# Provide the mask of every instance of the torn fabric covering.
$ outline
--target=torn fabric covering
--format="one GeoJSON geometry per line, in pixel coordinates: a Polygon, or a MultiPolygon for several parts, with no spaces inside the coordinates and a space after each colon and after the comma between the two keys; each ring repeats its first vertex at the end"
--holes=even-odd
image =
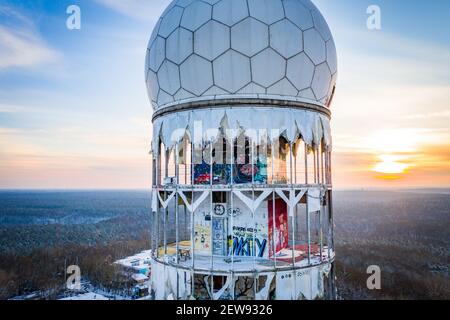
{"type": "Polygon", "coordinates": [[[229,138],[235,138],[239,131],[248,131],[252,129],[258,132],[265,132],[273,138],[285,137],[289,143],[294,143],[297,137],[301,136],[305,143],[311,146],[318,146],[323,139],[327,148],[331,148],[331,141],[330,121],[325,115],[313,111],[273,107],[227,107],[221,108],[197,109],[172,113],[157,118],[153,124],[153,130],[152,153],[158,154],[158,139],[164,143],[166,150],[172,150],[176,144],[181,141],[186,133],[194,139],[195,134],[204,138],[200,142],[205,145],[216,140],[218,128],[228,129],[229,138]]]}
{"type": "Polygon", "coordinates": [[[292,271],[288,271],[286,272],[277,272],[276,275],[276,296],[277,300],[296,300],[296,293],[295,282],[294,278],[296,273],[292,271]]]}
{"type": "Polygon", "coordinates": [[[166,289],[165,276],[165,265],[154,261],[152,261],[151,268],[151,286],[155,293],[155,300],[164,300],[165,298],[166,289]]]}
{"type": "Polygon", "coordinates": [[[320,267],[313,267],[308,270],[299,272],[299,276],[297,276],[295,280],[296,284],[296,288],[298,295],[302,295],[304,299],[309,300],[314,300],[322,296],[323,296],[323,284],[319,283],[323,280],[322,272],[320,267]]]}
{"type": "Polygon", "coordinates": [[[256,292],[255,299],[258,300],[268,300],[269,293],[273,278],[275,277],[275,274],[271,273],[272,274],[268,274],[264,285],[262,289],[258,292],[256,292]]]}
{"type": "Polygon", "coordinates": [[[227,276],[227,279],[225,283],[222,288],[212,295],[214,300],[219,300],[225,292],[231,285],[233,281],[233,276],[229,275],[231,276],[227,276]]]}
{"type": "Polygon", "coordinates": [[[152,190],[152,195],[151,206],[152,212],[157,212],[158,208],[158,195],[156,194],[159,192],[155,189],[152,190]]]}
{"type": "Polygon", "coordinates": [[[177,289],[178,277],[178,273],[176,268],[167,266],[165,271],[166,279],[166,294],[167,296],[171,294],[174,298],[178,296],[177,289]]]}
{"type": "Polygon", "coordinates": [[[309,188],[307,193],[308,199],[308,211],[309,213],[313,213],[321,210],[321,192],[320,188],[309,188]]]}
{"type": "Polygon", "coordinates": [[[191,272],[184,270],[178,270],[178,295],[179,299],[185,300],[189,299],[188,298],[191,294],[191,285],[192,281],[191,276],[191,272]]]}

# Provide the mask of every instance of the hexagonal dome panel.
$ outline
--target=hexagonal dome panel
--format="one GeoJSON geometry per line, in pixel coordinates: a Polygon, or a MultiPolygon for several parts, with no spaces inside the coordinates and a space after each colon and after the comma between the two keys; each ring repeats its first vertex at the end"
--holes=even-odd
{"type": "Polygon", "coordinates": [[[323,37],[324,41],[329,41],[332,37],[331,32],[329,28],[327,23],[320,12],[317,9],[312,11],[312,15],[315,27],[321,35],[323,37]]]}
{"type": "Polygon", "coordinates": [[[304,50],[309,57],[314,63],[316,65],[323,63],[326,59],[326,50],[325,43],[318,31],[314,29],[311,29],[304,32],[304,50]]]}
{"type": "Polygon", "coordinates": [[[238,22],[249,16],[249,14],[246,0],[222,0],[213,7],[213,19],[225,24],[231,27],[238,22]]]}
{"type": "Polygon", "coordinates": [[[265,48],[269,45],[269,35],[268,26],[252,18],[247,18],[239,23],[232,27],[231,34],[231,47],[235,50],[248,56],[252,56],[259,52],[265,48]]]}
{"type": "Polygon", "coordinates": [[[284,12],[283,5],[281,0],[248,0],[248,4],[251,16],[263,22],[268,25],[273,23],[284,18],[284,12]]]}
{"type": "Polygon", "coordinates": [[[154,71],[149,70],[147,76],[147,84],[148,94],[152,101],[157,101],[158,94],[159,90],[158,79],[156,73],[152,72],[154,71]]]}
{"type": "Polygon", "coordinates": [[[162,20],[159,29],[159,35],[165,38],[166,38],[179,26],[181,18],[183,13],[183,9],[180,7],[176,6],[169,10],[162,20]]]}
{"type": "Polygon", "coordinates": [[[209,60],[213,60],[230,48],[230,29],[226,26],[218,22],[212,20],[208,22],[195,32],[194,41],[194,49],[195,53],[209,60]]]}
{"type": "Polygon", "coordinates": [[[298,90],[302,90],[306,88],[310,87],[311,83],[314,73],[315,68],[313,62],[303,53],[302,53],[290,59],[287,64],[287,77],[295,86],[298,90]]]}
{"type": "Polygon", "coordinates": [[[324,63],[316,67],[311,87],[317,99],[322,99],[327,96],[329,90],[331,79],[331,74],[327,64],[325,63],[324,63]]]}
{"type": "Polygon", "coordinates": [[[184,9],[183,16],[181,20],[181,26],[192,31],[196,31],[198,28],[211,19],[211,13],[212,7],[208,4],[200,1],[196,1],[191,4],[184,9]]]}
{"type": "Polygon", "coordinates": [[[165,41],[162,37],[157,37],[153,43],[151,44],[148,56],[148,65],[150,69],[156,72],[158,70],[165,58],[165,41]]]}
{"type": "Polygon", "coordinates": [[[189,57],[180,67],[180,71],[181,81],[182,87],[186,90],[193,93],[198,96],[200,95],[213,85],[212,66],[210,62],[203,58],[199,56],[194,54],[189,57]]]}
{"type": "Polygon", "coordinates": [[[174,101],[173,97],[162,90],[160,90],[158,95],[158,99],[157,103],[160,105],[163,105],[171,102],[174,101]]]}
{"type": "Polygon", "coordinates": [[[270,26],[270,46],[285,58],[289,58],[299,53],[303,50],[303,34],[301,30],[296,26],[288,20],[284,19],[270,26]]]}
{"type": "Polygon", "coordinates": [[[289,82],[287,78],[284,78],[266,90],[268,94],[280,95],[291,96],[295,96],[298,94],[298,90],[289,82]]]}
{"type": "Polygon", "coordinates": [[[230,93],[216,86],[213,86],[207,90],[203,95],[206,96],[212,96],[228,94],[230,93]]]}
{"type": "Polygon", "coordinates": [[[219,2],[220,1],[222,0],[201,0],[208,3],[212,5],[213,5],[219,2]]]}
{"type": "Polygon", "coordinates": [[[267,88],[275,83],[284,77],[286,68],[286,60],[282,57],[272,49],[268,48],[252,58],[252,76],[253,82],[258,84],[267,88]]]}
{"type": "Polygon", "coordinates": [[[292,0],[283,0],[283,2],[286,14],[286,18],[298,26],[300,29],[305,30],[312,28],[314,26],[312,17],[311,13],[308,8],[304,5],[304,1],[292,0]]]}
{"type": "Polygon", "coordinates": [[[331,39],[326,43],[327,61],[328,65],[330,68],[332,74],[335,74],[337,71],[337,54],[335,44],[333,39],[331,39]]]}
{"type": "Polygon", "coordinates": [[[160,88],[166,92],[172,95],[176,93],[180,87],[179,70],[177,65],[167,60],[165,60],[157,74],[158,76],[160,88]]]}
{"type": "Polygon", "coordinates": [[[161,17],[156,24],[149,40],[147,48],[149,48],[154,41],[158,35],[159,30],[162,19],[161,17]]]}
{"type": "Polygon", "coordinates": [[[234,93],[243,87],[251,81],[250,59],[235,51],[230,50],[216,60],[215,60],[213,64],[214,72],[214,78],[215,84],[224,89],[232,93],[234,93]]]}
{"type": "Polygon", "coordinates": [[[308,99],[311,100],[316,100],[316,97],[310,87],[299,92],[298,96],[302,98],[308,99]]]}
{"type": "Polygon", "coordinates": [[[252,82],[237,92],[239,94],[264,94],[266,93],[266,89],[263,87],[256,84],[252,82]]]}
{"type": "Polygon", "coordinates": [[[195,1],[198,1],[196,0],[178,0],[174,1],[176,4],[178,6],[185,8],[195,1]]]}
{"type": "Polygon", "coordinates": [[[175,63],[179,64],[186,59],[189,55],[193,53],[193,33],[183,28],[179,28],[174,32],[172,33],[166,41],[166,57],[175,63]]]}
{"type": "Polygon", "coordinates": [[[174,95],[174,99],[177,100],[181,100],[191,98],[196,96],[191,93],[186,91],[187,90],[181,89],[174,95]]]}

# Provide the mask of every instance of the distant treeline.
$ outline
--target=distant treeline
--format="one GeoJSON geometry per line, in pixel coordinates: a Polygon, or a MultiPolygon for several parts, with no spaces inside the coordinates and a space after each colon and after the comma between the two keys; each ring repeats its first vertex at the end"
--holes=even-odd
{"type": "Polygon", "coordinates": [[[116,260],[150,248],[150,223],[148,214],[140,213],[136,214],[128,214],[94,224],[74,225],[40,225],[5,227],[0,227],[0,300],[37,291],[41,291],[46,298],[53,299],[64,289],[64,282],[65,276],[64,267],[73,264],[80,266],[82,278],[90,281],[93,285],[111,290],[128,290],[132,287],[128,277],[123,277],[117,267],[112,264],[116,260]]]}
{"type": "Polygon", "coordinates": [[[92,224],[61,225],[61,224],[0,226],[0,252],[11,252],[17,254],[27,254],[38,248],[45,248],[72,245],[80,245],[91,246],[102,245],[118,241],[138,240],[150,234],[150,221],[149,213],[138,213],[136,214],[128,214],[120,216],[104,221],[92,224]]]}
{"type": "Polygon", "coordinates": [[[122,292],[127,289],[129,294],[132,287],[129,277],[122,277],[120,268],[112,263],[118,259],[149,248],[149,238],[143,235],[142,239],[122,241],[116,241],[110,244],[92,246],[72,245],[34,249],[28,254],[24,255],[9,253],[0,254],[0,299],[5,299],[38,291],[42,292],[46,299],[55,299],[65,288],[65,267],[74,264],[80,266],[82,278],[88,280],[96,287],[105,288],[113,292],[122,292]]]}

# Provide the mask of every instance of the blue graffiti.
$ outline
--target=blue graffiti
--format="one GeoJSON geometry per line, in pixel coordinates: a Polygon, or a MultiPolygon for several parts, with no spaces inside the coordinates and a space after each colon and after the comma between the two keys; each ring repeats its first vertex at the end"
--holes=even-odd
{"type": "Polygon", "coordinates": [[[234,237],[233,243],[232,250],[233,255],[238,256],[255,256],[256,251],[258,252],[257,256],[262,258],[266,249],[267,244],[267,240],[263,238],[262,243],[259,239],[255,239],[257,249],[252,245],[253,239],[246,238],[242,237],[234,237]]]}

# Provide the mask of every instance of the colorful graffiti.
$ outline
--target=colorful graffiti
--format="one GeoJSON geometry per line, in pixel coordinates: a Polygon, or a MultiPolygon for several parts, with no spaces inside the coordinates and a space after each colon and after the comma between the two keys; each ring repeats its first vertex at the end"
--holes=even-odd
{"type": "MultiPolygon", "coordinates": [[[[204,161],[200,164],[194,164],[194,183],[201,185],[207,185],[211,183],[211,166],[204,161]]],[[[231,166],[222,164],[213,164],[212,181],[214,185],[223,184],[229,184],[230,180],[231,173],[231,166]]]]}
{"type": "Polygon", "coordinates": [[[240,164],[236,165],[233,171],[233,181],[237,184],[252,183],[252,182],[264,184],[267,183],[267,163],[260,160],[260,157],[258,157],[255,165],[249,164],[240,164]]]}
{"type": "Polygon", "coordinates": [[[211,229],[210,225],[202,225],[196,224],[194,230],[195,234],[194,241],[194,248],[196,252],[202,252],[208,254],[211,252],[211,229]]]}
{"type": "Polygon", "coordinates": [[[233,239],[229,238],[229,246],[231,249],[231,253],[236,256],[254,256],[262,258],[265,254],[267,245],[267,239],[261,238],[259,231],[253,228],[249,228],[236,226],[233,229],[233,239]]]}
{"type": "Polygon", "coordinates": [[[262,240],[255,238],[255,242],[251,237],[251,239],[242,237],[234,237],[232,245],[232,254],[236,256],[246,256],[251,257],[255,256],[260,258],[264,257],[265,252],[267,244],[267,240],[262,238],[262,240]]]}
{"type": "Polygon", "coordinates": [[[273,201],[271,200],[268,201],[268,209],[269,231],[270,255],[272,258],[273,254],[273,248],[275,245],[275,253],[278,253],[282,250],[289,247],[288,222],[288,217],[287,204],[281,199],[275,199],[275,216],[273,213],[273,201]],[[274,217],[275,219],[275,230],[273,230],[274,226],[274,217]]]}
{"type": "MultiPolygon", "coordinates": [[[[259,160],[262,157],[257,157],[255,165],[249,164],[237,164],[233,165],[233,183],[240,184],[251,183],[253,178],[253,182],[263,184],[267,183],[267,162],[259,160]]],[[[212,173],[212,182],[214,185],[229,184],[231,181],[231,176],[232,166],[229,164],[213,164],[212,173]]],[[[211,183],[211,166],[203,160],[202,163],[194,165],[194,183],[198,185],[207,185],[211,183]]]]}

